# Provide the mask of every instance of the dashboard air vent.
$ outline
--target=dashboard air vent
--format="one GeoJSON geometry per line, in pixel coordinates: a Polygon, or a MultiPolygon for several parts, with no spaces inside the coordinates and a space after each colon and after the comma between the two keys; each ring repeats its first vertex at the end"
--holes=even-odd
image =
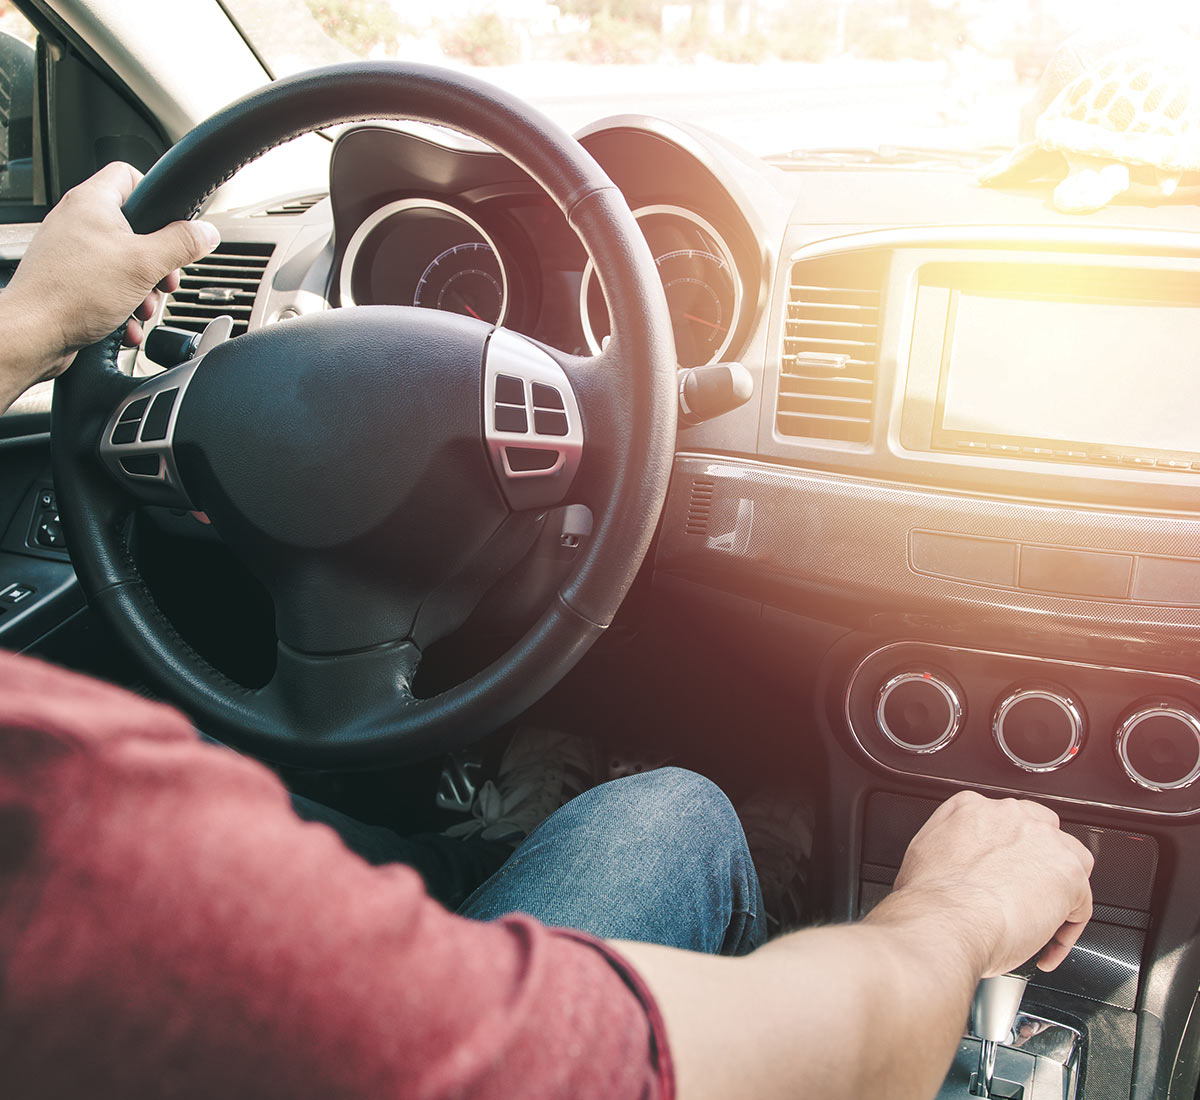
{"type": "Polygon", "coordinates": [[[865,443],[871,439],[873,416],[881,294],[887,259],[886,253],[849,253],[800,261],[793,265],[784,330],[784,343],[775,426],[781,436],[865,443]]]}
{"type": "Polygon", "coordinates": [[[183,269],[180,286],[168,299],[164,310],[163,324],[200,333],[214,317],[226,314],[234,320],[232,335],[237,336],[246,332],[258,289],[275,246],[271,243],[233,243],[223,242],[207,257],[183,269]]]}
{"type": "Polygon", "coordinates": [[[254,216],[258,217],[269,216],[294,216],[304,213],[326,197],[324,193],[307,196],[291,200],[264,210],[254,216]]]}
{"type": "Polygon", "coordinates": [[[693,478],[685,524],[685,531],[687,534],[707,536],[716,483],[712,479],[693,478]]]}

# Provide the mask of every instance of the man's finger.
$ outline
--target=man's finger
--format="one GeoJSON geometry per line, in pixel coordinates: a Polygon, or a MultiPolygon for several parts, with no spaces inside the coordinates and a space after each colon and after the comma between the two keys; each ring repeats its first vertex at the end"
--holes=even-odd
{"type": "Polygon", "coordinates": [[[89,186],[93,184],[114,189],[119,196],[119,202],[123,205],[143,177],[142,173],[131,165],[118,161],[106,165],[80,186],[89,186]]]}
{"type": "Polygon", "coordinates": [[[125,331],[122,342],[125,347],[133,348],[138,346],[142,342],[143,336],[143,330],[140,323],[135,319],[131,318],[126,324],[125,331]]]}
{"type": "Polygon", "coordinates": [[[156,281],[168,278],[172,272],[205,256],[219,244],[220,238],[218,231],[211,223],[199,220],[174,222],[153,233],[142,238],[143,245],[148,249],[157,271],[162,273],[156,281]]]}
{"type": "Polygon", "coordinates": [[[151,292],[141,304],[137,308],[134,313],[134,317],[139,321],[144,322],[149,321],[155,314],[162,300],[162,296],[160,292],[156,290],[151,292]]]}
{"type": "Polygon", "coordinates": [[[1045,972],[1054,970],[1066,959],[1070,951],[1078,940],[1087,922],[1083,921],[1069,921],[1063,924],[1050,942],[1041,952],[1037,961],[1038,968],[1045,972]]]}
{"type": "Polygon", "coordinates": [[[158,283],[156,289],[166,294],[170,294],[177,290],[180,284],[181,274],[180,270],[176,269],[170,273],[158,283]]]}

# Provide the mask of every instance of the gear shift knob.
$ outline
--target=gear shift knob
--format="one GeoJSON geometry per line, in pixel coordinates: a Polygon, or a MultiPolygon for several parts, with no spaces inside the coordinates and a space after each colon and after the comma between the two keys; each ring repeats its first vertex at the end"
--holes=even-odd
{"type": "Polygon", "coordinates": [[[1012,973],[983,979],[979,984],[971,1007],[970,1033],[973,1037],[990,1042],[1003,1042],[1008,1039],[1029,979],[1016,973],[1012,973]]]}
{"type": "Polygon", "coordinates": [[[1006,974],[983,979],[979,984],[972,1004],[969,1025],[970,1035],[981,1040],[979,1066],[971,1086],[971,1094],[978,1097],[990,1097],[995,1067],[997,1045],[1009,1039],[1027,985],[1036,967],[1036,958],[1006,974]]]}

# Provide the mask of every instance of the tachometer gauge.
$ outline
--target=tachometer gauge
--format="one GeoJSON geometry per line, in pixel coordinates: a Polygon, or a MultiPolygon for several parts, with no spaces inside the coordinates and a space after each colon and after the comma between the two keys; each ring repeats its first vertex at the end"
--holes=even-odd
{"type": "MultiPolygon", "coordinates": [[[[740,280],[728,247],[712,226],[694,213],[675,206],[644,206],[633,213],[650,246],[665,291],[672,322],[679,365],[685,367],[703,365],[721,360],[732,342],[740,314],[742,290],[740,280]]],[[[611,327],[600,287],[590,260],[584,273],[581,300],[584,335],[590,349],[597,354],[611,327]]]]}
{"type": "Polygon", "coordinates": [[[434,308],[476,317],[493,324],[502,323],[507,312],[509,279],[494,243],[482,226],[462,211],[439,200],[410,198],[390,202],[366,217],[349,240],[341,267],[340,292],[342,305],[390,304],[434,308]]]}
{"type": "Polygon", "coordinates": [[[429,264],[418,281],[412,304],[468,315],[493,323],[498,322],[503,312],[505,295],[499,261],[494,250],[486,242],[470,241],[446,249],[429,264]]]}

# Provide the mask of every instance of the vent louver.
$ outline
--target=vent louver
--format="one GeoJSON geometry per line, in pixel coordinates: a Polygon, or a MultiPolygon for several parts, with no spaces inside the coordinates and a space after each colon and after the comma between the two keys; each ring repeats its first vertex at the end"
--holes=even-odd
{"type": "Polygon", "coordinates": [[[246,332],[258,289],[275,246],[271,243],[223,243],[207,257],[183,269],[180,286],[168,299],[164,311],[163,324],[200,333],[214,317],[226,314],[234,320],[232,335],[237,336],[246,332]]]}
{"type": "Polygon", "coordinates": [[[269,208],[252,216],[258,217],[296,216],[306,212],[327,196],[322,193],[291,200],[269,208]]]}
{"type": "Polygon", "coordinates": [[[867,443],[872,434],[881,292],[887,259],[886,253],[850,253],[801,261],[793,265],[785,322],[784,344],[776,414],[776,429],[782,436],[867,443]]]}
{"type": "Polygon", "coordinates": [[[685,524],[685,533],[706,536],[710,519],[716,483],[710,479],[693,478],[685,524]]]}

